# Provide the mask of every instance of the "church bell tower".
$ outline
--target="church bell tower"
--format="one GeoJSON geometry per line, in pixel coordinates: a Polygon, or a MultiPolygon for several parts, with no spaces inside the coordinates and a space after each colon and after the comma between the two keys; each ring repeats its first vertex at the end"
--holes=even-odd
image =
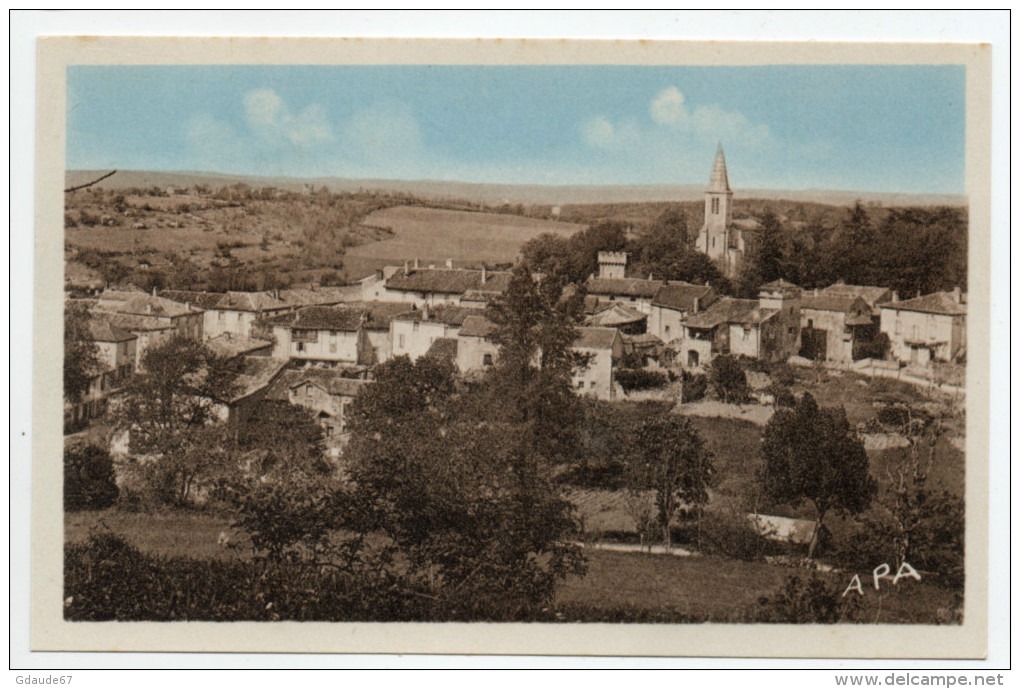
{"type": "Polygon", "coordinates": [[[731,206],[733,193],[729,185],[724,153],[721,144],[718,147],[708,187],[705,193],[705,221],[697,239],[697,248],[715,261],[728,268],[731,237],[731,206]]]}

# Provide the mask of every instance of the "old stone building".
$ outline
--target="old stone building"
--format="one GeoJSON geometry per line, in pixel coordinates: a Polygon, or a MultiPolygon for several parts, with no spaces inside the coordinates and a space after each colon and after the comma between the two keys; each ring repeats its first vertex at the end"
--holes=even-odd
{"type": "Polygon", "coordinates": [[[951,292],[938,292],[903,301],[888,302],[881,305],[881,330],[889,337],[892,357],[912,364],[925,365],[932,361],[957,361],[963,359],[966,353],[966,322],[967,308],[965,296],[958,288],[951,292]]]}
{"type": "Polygon", "coordinates": [[[732,203],[733,193],[729,184],[724,152],[720,143],[714,162],[708,187],[705,193],[705,219],[696,242],[697,249],[704,253],[718,265],[724,274],[731,277],[736,274],[745,252],[745,247],[742,229],[734,224],[732,218],[732,203]]]}

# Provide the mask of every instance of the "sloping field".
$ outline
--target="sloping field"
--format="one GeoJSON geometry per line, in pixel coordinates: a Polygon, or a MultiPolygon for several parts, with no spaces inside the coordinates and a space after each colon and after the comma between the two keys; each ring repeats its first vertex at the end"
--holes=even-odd
{"type": "Polygon", "coordinates": [[[441,265],[448,259],[453,259],[456,265],[485,262],[492,264],[514,262],[523,243],[544,233],[552,233],[566,236],[584,228],[582,225],[510,215],[403,206],[373,212],[363,222],[364,226],[392,230],[392,236],[348,249],[343,260],[348,274],[352,278],[363,276],[385,265],[400,265],[405,261],[418,258],[427,265],[431,263],[441,265]]]}

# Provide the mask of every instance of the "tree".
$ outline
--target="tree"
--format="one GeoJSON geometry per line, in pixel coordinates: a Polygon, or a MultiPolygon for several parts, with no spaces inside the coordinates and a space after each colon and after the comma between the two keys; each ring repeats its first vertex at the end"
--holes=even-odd
{"type": "Polygon", "coordinates": [[[176,336],[147,350],[142,358],[142,371],[126,387],[117,410],[118,425],[129,432],[132,453],[150,457],[140,464],[140,469],[159,499],[179,505],[188,502],[194,483],[211,469],[227,461],[228,437],[217,416],[217,406],[232,396],[241,364],[240,360],[219,357],[200,342],[180,336],[176,336]]]}
{"type": "Polygon", "coordinates": [[[80,402],[94,377],[100,372],[99,351],[91,335],[90,326],[91,315],[85,306],[69,302],[65,304],[64,319],[64,361],[63,374],[64,398],[73,404],[80,402]]]}
{"type": "Polygon", "coordinates": [[[741,296],[756,297],[761,285],[783,277],[783,261],[784,253],[781,221],[771,208],[766,208],[759,219],[760,230],[752,242],[742,268],[739,282],[741,296]]]}
{"type": "Polygon", "coordinates": [[[636,439],[631,469],[632,485],[637,488],[654,491],[657,517],[667,549],[671,547],[670,524],[682,508],[687,507],[700,520],[701,510],[708,500],[707,490],[713,475],[712,454],[705,449],[704,442],[689,420],[675,415],[666,414],[653,417],[642,424],[636,439]]]}
{"type": "Polygon", "coordinates": [[[112,505],[118,496],[113,464],[109,453],[106,449],[91,445],[80,446],[68,444],[64,450],[64,506],[67,510],[90,509],[101,509],[112,505]]]}
{"type": "Polygon", "coordinates": [[[257,460],[257,473],[261,476],[276,473],[289,466],[299,466],[311,472],[329,473],[330,467],[325,457],[324,434],[321,427],[307,409],[295,406],[284,400],[262,400],[254,408],[243,424],[237,430],[237,448],[251,460],[257,460]]]}
{"type": "Polygon", "coordinates": [[[719,355],[712,360],[709,373],[711,386],[717,397],[725,403],[732,403],[741,404],[747,401],[751,392],[747,382],[746,374],[736,359],[728,355],[719,355]]]}
{"type": "Polygon", "coordinates": [[[809,500],[814,506],[816,518],[808,556],[814,556],[825,517],[832,511],[857,515],[869,506],[877,490],[876,481],[869,475],[869,461],[862,442],[850,426],[843,408],[820,408],[809,393],[805,393],[794,409],[778,408],[764,430],[761,448],[763,463],[759,475],[765,495],[775,501],[796,504],[803,500],[809,500]]]}
{"type": "Polygon", "coordinates": [[[500,347],[496,365],[490,373],[490,389],[500,396],[508,423],[522,424],[535,452],[550,458],[568,459],[573,453],[580,413],[571,385],[573,370],[587,365],[587,360],[569,349],[577,336],[576,324],[580,321],[584,293],[580,290],[564,291],[565,280],[551,275],[536,279],[524,265],[514,267],[510,282],[504,295],[490,305],[486,315],[497,326],[492,338],[500,347]]]}

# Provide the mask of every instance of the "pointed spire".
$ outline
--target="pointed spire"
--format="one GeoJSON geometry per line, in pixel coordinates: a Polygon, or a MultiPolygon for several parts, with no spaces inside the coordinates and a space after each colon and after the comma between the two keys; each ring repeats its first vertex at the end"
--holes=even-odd
{"type": "Polygon", "coordinates": [[[718,145],[709,185],[707,191],[712,192],[730,192],[731,190],[729,185],[725,159],[722,147],[720,142],[718,145]]]}

